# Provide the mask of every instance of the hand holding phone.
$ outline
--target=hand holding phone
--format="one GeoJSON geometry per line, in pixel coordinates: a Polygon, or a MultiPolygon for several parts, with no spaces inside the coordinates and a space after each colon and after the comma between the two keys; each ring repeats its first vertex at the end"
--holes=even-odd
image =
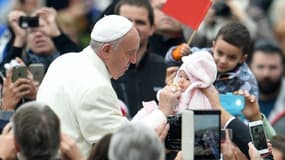
{"type": "Polygon", "coordinates": [[[256,121],[250,122],[249,123],[249,129],[251,138],[253,143],[255,147],[258,151],[260,154],[264,154],[269,152],[269,150],[267,144],[267,139],[265,135],[263,123],[261,120],[256,121]]]}

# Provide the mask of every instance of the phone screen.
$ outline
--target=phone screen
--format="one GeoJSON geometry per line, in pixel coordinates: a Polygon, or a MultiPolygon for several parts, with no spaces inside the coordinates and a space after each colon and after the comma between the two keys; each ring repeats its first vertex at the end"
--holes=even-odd
{"type": "Polygon", "coordinates": [[[263,125],[261,123],[260,125],[252,126],[250,127],[251,135],[253,142],[253,143],[257,150],[262,150],[268,148],[267,146],[267,142],[266,137],[264,131],[263,125]]]}
{"type": "Polygon", "coordinates": [[[194,129],[195,133],[194,144],[194,153],[195,159],[204,159],[202,160],[209,159],[219,159],[220,155],[220,112],[218,111],[213,111],[195,110],[194,113],[194,129]]]}

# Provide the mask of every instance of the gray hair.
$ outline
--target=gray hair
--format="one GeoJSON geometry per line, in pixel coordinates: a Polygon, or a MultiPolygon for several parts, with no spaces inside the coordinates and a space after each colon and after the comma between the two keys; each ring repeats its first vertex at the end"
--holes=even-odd
{"type": "Polygon", "coordinates": [[[15,139],[20,148],[20,156],[25,159],[31,160],[35,160],[39,159],[46,160],[54,159],[56,156],[59,149],[60,143],[60,123],[59,119],[55,113],[51,110],[49,106],[35,101],[32,101],[21,105],[14,115],[12,119],[14,134],[15,139]]]}
{"type": "Polygon", "coordinates": [[[141,124],[130,124],[122,127],[114,134],[111,140],[110,146],[109,149],[108,156],[110,160],[123,160],[121,159],[128,160],[164,160],[165,156],[164,147],[162,143],[159,139],[155,132],[149,128],[141,124]]]}
{"type": "Polygon", "coordinates": [[[107,43],[111,45],[116,48],[117,47],[118,47],[121,41],[121,40],[124,36],[120,38],[113,41],[107,42],[102,42],[96,41],[91,39],[90,44],[89,44],[94,51],[97,52],[98,52],[98,51],[103,45],[107,43]]]}

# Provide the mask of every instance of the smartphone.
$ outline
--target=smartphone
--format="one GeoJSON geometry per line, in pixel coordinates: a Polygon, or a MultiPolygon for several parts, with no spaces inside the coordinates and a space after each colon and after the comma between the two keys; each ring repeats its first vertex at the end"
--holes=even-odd
{"type": "Polygon", "coordinates": [[[41,83],[42,80],[44,76],[45,72],[45,68],[43,64],[41,63],[33,63],[35,64],[30,64],[29,67],[30,72],[33,74],[33,79],[38,82],[41,83]]]}
{"type": "Polygon", "coordinates": [[[181,138],[182,132],[181,134],[182,128],[181,130],[182,124],[182,114],[176,114],[178,115],[169,116],[168,115],[167,120],[170,126],[168,133],[165,140],[165,147],[170,150],[181,150],[181,138]]]}
{"type": "Polygon", "coordinates": [[[250,122],[249,123],[249,129],[251,138],[254,145],[260,154],[264,154],[269,152],[269,150],[267,144],[267,139],[265,135],[263,123],[261,120],[256,121],[250,122]]]}
{"type": "Polygon", "coordinates": [[[13,66],[12,77],[12,82],[15,82],[17,79],[22,78],[27,78],[28,73],[27,71],[27,67],[25,66],[15,66],[14,68],[13,66]]]}

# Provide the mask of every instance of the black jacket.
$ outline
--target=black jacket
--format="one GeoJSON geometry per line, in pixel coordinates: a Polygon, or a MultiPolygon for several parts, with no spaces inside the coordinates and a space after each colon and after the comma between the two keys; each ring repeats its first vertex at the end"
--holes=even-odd
{"type": "Polygon", "coordinates": [[[112,84],[117,94],[119,99],[123,101],[128,107],[130,116],[134,116],[137,112],[142,106],[142,101],[155,100],[156,96],[156,92],[165,85],[166,66],[162,57],[157,55],[153,53],[147,52],[142,59],[139,65],[131,65],[124,75],[117,80],[112,80],[112,84]]]}

